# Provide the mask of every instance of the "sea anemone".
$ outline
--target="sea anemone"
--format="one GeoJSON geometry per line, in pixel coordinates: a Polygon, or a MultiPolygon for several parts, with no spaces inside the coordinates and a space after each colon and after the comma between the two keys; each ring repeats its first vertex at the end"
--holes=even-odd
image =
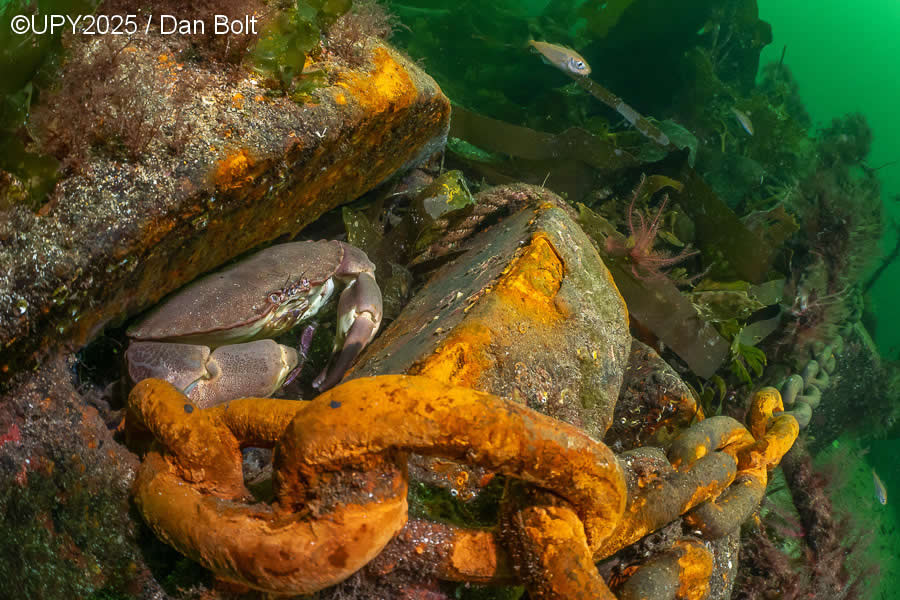
{"type": "Polygon", "coordinates": [[[665,268],[675,265],[698,253],[698,251],[687,248],[674,255],[653,248],[658,232],[661,219],[668,201],[668,195],[664,195],[662,202],[652,221],[648,224],[642,213],[635,210],[635,205],[647,178],[643,176],[634,191],[627,212],[627,221],[629,236],[623,241],[616,236],[606,236],[605,249],[610,256],[626,258],[630,264],[632,274],[638,279],[645,281],[662,279],[666,277],[665,268]],[[635,222],[635,212],[637,217],[637,226],[635,222]]]}

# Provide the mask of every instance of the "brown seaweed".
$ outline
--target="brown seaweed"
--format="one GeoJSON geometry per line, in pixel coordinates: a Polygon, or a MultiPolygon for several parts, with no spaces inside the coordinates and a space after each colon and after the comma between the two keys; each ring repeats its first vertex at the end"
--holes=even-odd
{"type": "MultiPolygon", "coordinates": [[[[730,345],[711,324],[702,320],[690,300],[683,295],[674,283],[668,279],[641,280],[634,276],[628,267],[613,260],[605,260],[619,290],[626,302],[630,316],[654,334],[688,364],[692,371],[705,378],[711,377],[728,356],[730,345]]],[[[606,236],[619,235],[607,221],[583,205],[579,205],[579,222],[585,230],[595,241],[601,254],[606,236]]]]}
{"type": "Polygon", "coordinates": [[[577,160],[601,171],[609,172],[639,165],[638,160],[612,143],[581,128],[574,127],[557,134],[542,132],[484,116],[454,104],[451,124],[450,135],[467,141],[485,150],[505,154],[511,157],[534,161],[559,160],[577,160]]]}

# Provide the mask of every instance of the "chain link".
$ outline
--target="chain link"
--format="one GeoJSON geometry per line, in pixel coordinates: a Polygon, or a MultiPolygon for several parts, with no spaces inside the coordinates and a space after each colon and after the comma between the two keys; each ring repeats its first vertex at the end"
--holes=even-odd
{"type": "MultiPolygon", "coordinates": [[[[755,393],[748,419],[749,429],[730,417],[713,417],[695,424],[674,440],[665,456],[659,449],[643,448],[617,456],[576,428],[509,400],[415,376],[386,375],[349,381],[308,402],[248,397],[201,411],[169,383],[147,379],[136,386],[129,399],[129,423],[148,429],[157,441],[144,458],[134,489],[137,505],[154,531],[169,544],[223,578],[269,592],[306,594],[334,585],[367,564],[372,572],[389,572],[404,563],[441,579],[497,583],[525,582],[533,598],[615,598],[593,564],[684,515],[686,524],[710,540],[733,531],[755,510],[765,490],[768,474],[798,437],[797,419],[784,413],[780,393],[772,387],[755,393]],[[509,477],[498,528],[486,531],[408,520],[406,460],[412,452],[485,467],[509,477]],[[243,485],[241,447],[274,447],[274,503],[258,504],[243,485]]],[[[666,553],[641,566],[620,589],[619,598],[695,598],[712,571],[712,558],[697,540],[683,539],[666,553]],[[647,589],[671,590],[659,596],[648,595],[647,589]]]]}

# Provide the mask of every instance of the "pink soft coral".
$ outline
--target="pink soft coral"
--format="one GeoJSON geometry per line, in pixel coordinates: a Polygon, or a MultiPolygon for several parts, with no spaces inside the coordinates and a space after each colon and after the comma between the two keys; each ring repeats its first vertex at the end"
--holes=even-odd
{"type": "Polygon", "coordinates": [[[628,208],[627,219],[629,237],[623,241],[612,235],[606,237],[605,249],[611,256],[626,257],[630,263],[632,274],[637,278],[644,281],[666,278],[665,268],[679,263],[691,256],[696,255],[699,251],[686,248],[674,256],[662,251],[654,250],[653,246],[658,233],[661,218],[669,197],[665,195],[657,213],[649,225],[640,211],[635,211],[635,203],[641,192],[646,179],[642,174],[641,180],[634,192],[628,208]],[[640,224],[635,228],[635,212],[640,224]]]}

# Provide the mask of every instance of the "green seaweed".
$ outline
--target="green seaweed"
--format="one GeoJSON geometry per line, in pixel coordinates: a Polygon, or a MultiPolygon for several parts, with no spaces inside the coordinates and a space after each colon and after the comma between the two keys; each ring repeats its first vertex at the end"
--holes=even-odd
{"type": "Polygon", "coordinates": [[[448,523],[464,527],[476,527],[481,528],[495,526],[497,522],[498,504],[503,493],[504,477],[495,477],[471,499],[464,501],[455,493],[443,487],[421,482],[410,484],[410,517],[421,518],[448,523]]]}
{"type": "Polygon", "coordinates": [[[495,153],[488,152],[469,142],[463,139],[450,136],[447,142],[447,149],[454,154],[467,161],[473,162],[490,163],[498,163],[502,161],[503,157],[495,153]]]}
{"type": "Polygon", "coordinates": [[[701,384],[699,391],[689,384],[688,385],[703,411],[704,417],[717,416],[723,414],[728,391],[727,386],[723,378],[718,375],[713,375],[708,381],[701,384]]]}
{"type": "Polygon", "coordinates": [[[75,15],[92,13],[98,3],[92,0],[39,0],[14,0],[0,7],[0,76],[0,170],[10,174],[16,179],[0,177],[0,210],[22,201],[34,210],[39,206],[55,183],[58,164],[54,158],[35,152],[28,147],[28,115],[39,90],[57,70],[62,49],[61,32],[38,34],[32,32],[22,35],[14,33],[11,23],[15,15],[75,15]]]}
{"type": "Polygon", "coordinates": [[[307,98],[310,92],[324,84],[326,80],[322,72],[303,73],[307,58],[318,45],[322,35],[335,21],[352,8],[352,0],[297,0],[292,5],[278,12],[264,28],[251,54],[255,70],[264,76],[275,80],[279,88],[298,102],[307,98]]]}
{"type": "Polygon", "coordinates": [[[754,385],[754,378],[758,379],[762,375],[767,362],[767,358],[765,352],[755,346],[745,342],[745,338],[742,334],[743,326],[735,319],[719,324],[720,331],[723,335],[731,340],[729,358],[730,362],[729,367],[730,371],[740,382],[749,386],[754,385]]]}

